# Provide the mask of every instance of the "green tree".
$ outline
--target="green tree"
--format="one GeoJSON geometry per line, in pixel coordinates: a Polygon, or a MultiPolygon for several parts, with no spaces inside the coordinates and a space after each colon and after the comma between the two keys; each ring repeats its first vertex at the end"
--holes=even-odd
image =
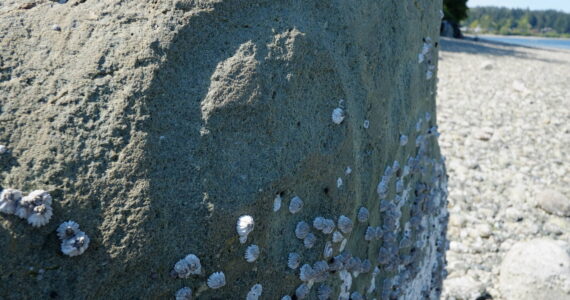
{"type": "Polygon", "coordinates": [[[468,14],[467,0],[444,0],[443,3],[444,19],[458,24],[463,20],[467,18],[468,14]]]}

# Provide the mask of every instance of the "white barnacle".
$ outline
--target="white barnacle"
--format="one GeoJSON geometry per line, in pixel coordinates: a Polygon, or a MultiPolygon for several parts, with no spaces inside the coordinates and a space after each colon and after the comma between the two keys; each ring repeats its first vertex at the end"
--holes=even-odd
{"type": "Polygon", "coordinates": [[[364,238],[367,241],[371,241],[375,239],[376,239],[376,227],[370,226],[366,230],[364,238]]]}
{"type": "Polygon", "coordinates": [[[46,225],[49,221],[53,214],[53,210],[51,206],[44,204],[40,204],[42,205],[34,206],[32,210],[27,219],[28,223],[32,225],[34,227],[40,227],[46,225]]]}
{"type": "MultiPolygon", "coordinates": [[[[51,208],[52,199],[48,192],[41,190],[36,190],[21,199],[16,208],[15,214],[19,217],[24,219],[28,219],[34,212],[34,208],[38,206],[45,205],[45,209],[40,207],[39,211],[36,211],[36,216],[31,220],[27,221],[36,223],[40,218],[40,223],[42,223],[42,219],[45,219],[45,216],[43,217],[40,215],[48,213],[47,214],[51,213],[46,211],[48,210],[47,206],[51,208]]],[[[49,218],[46,220],[49,221],[49,218]]]]}
{"type": "Polygon", "coordinates": [[[296,295],[297,299],[303,299],[309,294],[310,290],[309,286],[307,284],[303,283],[297,288],[295,292],[295,297],[296,295]]]}
{"type": "Polygon", "coordinates": [[[341,177],[340,176],[337,180],[337,188],[341,188],[343,184],[343,181],[341,177]]]}
{"type": "Polygon", "coordinates": [[[8,150],[6,146],[4,145],[0,145],[0,155],[5,154],[8,150]]]}
{"type": "Polygon", "coordinates": [[[353,223],[351,219],[343,215],[341,215],[338,220],[337,226],[343,233],[347,234],[351,232],[353,227],[353,223]]]}
{"type": "Polygon", "coordinates": [[[292,298],[288,295],[286,295],[282,297],[281,300],[292,300],[292,298]]]}
{"type": "Polygon", "coordinates": [[[191,288],[187,287],[183,287],[176,292],[175,297],[176,300],[191,300],[192,298],[192,292],[191,288]]]}
{"type": "Polygon", "coordinates": [[[312,248],[316,242],[316,236],[312,233],[308,233],[304,239],[303,242],[305,247],[308,249],[312,248]]]}
{"type": "Polygon", "coordinates": [[[288,258],[287,264],[289,268],[294,269],[298,268],[299,264],[300,264],[301,258],[299,254],[297,253],[289,253],[288,258]]]}
{"type": "Polygon", "coordinates": [[[369,212],[367,208],[365,207],[360,207],[359,212],[358,210],[357,218],[360,223],[364,223],[368,220],[369,216],[369,212]]]}
{"type": "Polygon", "coordinates": [[[2,190],[2,191],[0,195],[0,212],[8,214],[14,214],[16,211],[16,209],[22,199],[22,192],[18,190],[9,188],[2,190]]]}
{"type": "Polygon", "coordinates": [[[295,214],[299,212],[303,207],[304,204],[301,198],[297,196],[294,196],[290,201],[289,207],[289,211],[293,214],[295,214]]]}
{"type": "Polygon", "coordinates": [[[295,234],[298,239],[305,239],[309,233],[310,231],[310,225],[303,221],[301,221],[297,223],[295,231],[295,234]]]}
{"type": "Polygon", "coordinates": [[[341,242],[344,238],[344,236],[338,231],[334,231],[332,239],[334,243],[337,243],[341,242]]]}
{"type": "Polygon", "coordinates": [[[408,137],[405,135],[400,135],[400,137],[399,142],[400,146],[405,146],[408,142],[408,137]]]}
{"type": "Polygon", "coordinates": [[[25,197],[27,202],[31,202],[34,206],[42,205],[40,204],[51,205],[52,203],[52,198],[50,194],[47,191],[43,190],[35,190],[27,194],[29,195],[25,197]]]}
{"type": "Polygon", "coordinates": [[[226,282],[225,275],[223,272],[215,272],[209,276],[207,280],[207,285],[212,289],[217,289],[222,287],[225,286],[226,282]]]}
{"type": "Polygon", "coordinates": [[[305,265],[301,266],[299,276],[300,280],[304,282],[307,282],[313,279],[315,274],[313,268],[308,264],[303,264],[305,265]]]}
{"type": "Polygon", "coordinates": [[[324,222],[324,226],[322,230],[323,233],[325,234],[329,234],[333,232],[335,228],[335,222],[331,219],[325,219],[324,222]]]}
{"type": "Polygon", "coordinates": [[[72,256],[77,256],[83,254],[88,247],[90,240],[88,236],[83,232],[79,231],[77,234],[70,238],[63,240],[61,246],[61,250],[65,255],[72,256]]]}
{"type": "Polygon", "coordinates": [[[368,129],[370,125],[370,124],[369,120],[365,120],[363,124],[363,127],[366,129],[368,129]]]}
{"type": "Polygon", "coordinates": [[[346,239],[347,238],[343,239],[339,248],[339,251],[342,251],[340,252],[344,251],[345,248],[347,244],[348,240],[346,239]]]}
{"type": "Polygon", "coordinates": [[[324,248],[323,252],[323,256],[324,258],[328,258],[332,257],[333,253],[333,249],[332,244],[330,241],[327,241],[324,248]]]}
{"type": "Polygon", "coordinates": [[[339,107],[340,108],[335,108],[332,113],[332,119],[333,123],[337,124],[337,125],[342,123],[345,118],[345,114],[343,109],[339,107]]]}
{"type": "Polygon", "coordinates": [[[325,284],[321,284],[317,290],[317,296],[319,300],[327,300],[331,299],[331,296],[333,291],[331,287],[325,284]]]}
{"type": "Polygon", "coordinates": [[[323,230],[325,227],[325,221],[326,219],[322,217],[316,217],[313,221],[313,227],[318,230],[323,230]]]}
{"type": "Polygon", "coordinates": [[[260,254],[260,250],[258,246],[256,245],[251,245],[247,247],[244,257],[245,257],[246,261],[251,263],[256,261],[260,254]]]}
{"type": "Polygon", "coordinates": [[[310,281],[318,282],[322,282],[327,280],[328,278],[329,272],[328,274],[329,268],[328,263],[324,261],[318,261],[313,264],[313,276],[310,281]]]}
{"type": "Polygon", "coordinates": [[[352,172],[352,170],[350,166],[348,166],[345,171],[345,175],[350,175],[352,172]]]}
{"type": "Polygon", "coordinates": [[[239,218],[237,222],[236,229],[239,236],[240,243],[244,244],[247,240],[249,234],[253,231],[254,227],[254,222],[253,217],[252,217],[248,215],[244,215],[240,217],[239,218]]]}
{"type": "Polygon", "coordinates": [[[262,285],[260,284],[255,284],[250,290],[247,295],[246,298],[246,300],[258,300],[262,293],[262,285]]]}
{"type": "Polygon", "coordinates": [[[274,212],[276,212],[280,210],[282,202],[282,198],[280,194],[277,194],[274,200],[273,209],[274,212]]]}
{"type": "Polygon", "coordinates": [[[74,236],[79,232],[80,232],[79,228],[79,224],[75,222],[70,220],[71,221],[64,222],[60,224],[56,231],[59,238],[62,240],[70,238],[74,236]]]}
{"type": "Polygon", "coordinates": [[[404,188],[404,183],[403,178],[401,178],[396,181],[396,192],[399,193],[403,192],[404,188]]]}
{"type": "Polygon", "coordinates": [[[180,278],[187,278],[191,275],[197,275],[201,274],[201,264],[199,258],[193,254],[189,254],[184,258],[180,260],[175,264],[174,269],[176,275],[180,278]]]}

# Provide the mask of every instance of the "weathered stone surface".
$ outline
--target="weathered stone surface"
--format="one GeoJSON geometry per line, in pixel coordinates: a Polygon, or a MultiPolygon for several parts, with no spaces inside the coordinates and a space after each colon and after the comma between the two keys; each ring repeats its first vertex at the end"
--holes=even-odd
{"type": "Polygon", "coordinates": [[[447,297],[447,299],[464,300],[472,300],[477,299],[485,293],[485,289],[482,283],[479,282],[469,276],[465,276],[461,277],[453,278],[446,280],[444,293],[447,297]]]}
{"type": "MultiPolygon", "coordinates": [[[[295,224],[322,216],[336,221],[343,214],[355,224],[344,243],[334,244],[334,255],[338,255],[340,244],[356,258],[369,259],[375,268],[380,247],[390,245],[390,265],[381,266],[380,276],[369,272],[353,278],[348,272],[341,272],[349,290],[411,296],[439,294],[444,263],[446,215],[446,179],[435,133],[435,70],[437,60],[440,1],[373,1],[326,3],[322,1],[79,1],[35,1],[33,6],[10,0],[0,3],[0,142],[11,150],[0,157],[0,188],[45,189],[53,196],[54,215],[46,226],[33,228],[14,216],[0,215],[0,298],[10,299],[167,298],[186,285],[198,299],[243,299],[254,284],[263,284],[263,299],[277,299],[286,294],[293,295],[300,283],[298,271],[287,268],[288,252],[300,252],[303,264],[322,260],[323,248],[331,236],[313,230],[317,243],[309,250],[294,236],[295,224]],[[61,254],[55,230],[62,221],[76,220],[92,241],[84,255],[70,258],[61,254]],[[399,204],[380,215],[377,188],[387,166],[398,160],[401,167],[387,183],[387,202],[396,203],[396,179],[404,178],[399,204]],[[203,273],[183,279],[169,276],[175,263],[191,253],[199,257],[203,273]],[[237,217],[247,214],[255,218],[255,228],[242,245],[236,232],[237,217]],[[393,229],[383,240],[364,241],[366,227],[385,225],[393,229]],[[225,272],[226,286],[214,290],[206,287],[207,276],[219,271],[225,272]],[[244,259],[245,248],[253,243],[260,247],[260,257],[251,264],[244,259]],[[286,208],[294,195],[304,199],[304,208],[293,216],[286,208]],[[356,223],[357,210],[364,205],[371,213],[367,224],[356,223]],[[332,111],[342,105],[346,118],[338,125],[331,121],[332,111]],[[283,209],[273,212],[275,194],[283,196],[283,209]],[[405,147],[398,143],[403,133],[411,140],[405,147]],[[410,270],[395,278],[398,269],[410,270]],[[415,215],[413,226],[405,225],[415,215]],[[338,177],[344,183],[337,189],[338,177]]],[[[339,295],[341,282],[335,273],[327,281],[339,295]]]]}
{"type": "Polygon", "coordinates": [[[528,300],[535,299],[570,299],[570,256],[567,249],[568,245],[553,240],[545,239],[536,239],[525,242],[520,242],[512,246],[511,250],[507,253],[501,265],[499,281],[499,288],[504,298],[509,300],[514,299],[528,300]]]}
{"type": "Polygon", "coordinates": [[[543,190],[538,193],[536,197],[537,204],[545,211],[551,214],[558,215],[556,216],[570,217],[570,199],[563,194],[557,191],[553,190],[543,190]]]}

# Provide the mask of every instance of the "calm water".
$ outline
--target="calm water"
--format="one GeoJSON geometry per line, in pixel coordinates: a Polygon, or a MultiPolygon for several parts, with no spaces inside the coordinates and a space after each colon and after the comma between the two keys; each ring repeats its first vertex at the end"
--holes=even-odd
{"type": "Polygon", "coordinates": [[[570,39],[563,39],[541,38],[518,37],[502,36],[487,36],[483,35],[478,38],[487,40],[520,45],[543,48],[554,48],[570,50],[570,39]]]}

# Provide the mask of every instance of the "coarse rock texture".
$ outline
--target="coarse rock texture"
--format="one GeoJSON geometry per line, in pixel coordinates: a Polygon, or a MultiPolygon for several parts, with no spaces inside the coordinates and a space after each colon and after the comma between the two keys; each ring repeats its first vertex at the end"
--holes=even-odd
{"type": "Polygon", "coordinates": [[[537,203],[542,209],[551,214],[556,215],[563,217],[570,217],[570,199],[561,193],[557,191],[553,190],[546,190],[540,192],[536,195],[536,199],[537,203]]]}
{"type": "MultiPolygon", "coordinates": [[[[450,249],[447,253],[449,275],[444,284],[444,288],[456,278],[471,277],[484,287],[485,292],[477,296],[482,298],[505,299],[498,288],[499,268],[505,254],[518,242],[541,237],[570,242],[570,219],[546,212],[538,206],[543,191],[556,191],[563,195],[570,195],[570,112],[568,83],[570,79],[570,52],[561,50],[542,50],[481,41],[442,39],[438,92],[438,120],[440,124],[442,153],[446,157],[449,174],[449,202],[450,218],[449,231],[450,249]]],[[[444,299],[452,299],[452,295],[444,294],[444,299]]]]}
{"type": "MultiPolygon", "coordinates": [[[[72,0],[65,3],[44,0],[0,1],[0,143],[11,150],[0,157],[0,188],[45,189],[53,196],[54,216],[48,225],[35,229],[13,216],[0,215],[0,299],[118,299],[167,299],[183,286],[189,286],[198,299],[243,299],[253,284],[263,284],[263,298],[278,299],[300,286],[299,273],[286,267],[287,253],[299,251],[305,264],[320,260],[328,236],[316,232],[316,245],[308,251],[294,235],[295,224],[302,220],[309,223],[318,215],[336,220],[342,214],[356,222],[357,210],[364,205],[371,211],[368,224],[355,225],[345,250],[376,265],[380,240],[368,243],[363,239],[366,226],[382,226],[376,187],[387,166],[399,159],[402,169],[410,157],[416,157],[421,165],[407,176],[396,237],[400,240],[414,202],[415,213],[426,218],[407,234],[421,246],[401,250],[399,255],[415,268],[394,282],[403,284],[399,289],[381,282],[394,277],[396,271],[381,270],[381,275],[363,274],[352,279],[349,289],[364,294],[371,284],[377,287],[375,294],[395,292],[411,296],[439,294],[444,262],[446,215],[446,181],[436,139],[425,132],[435,124],[435,79],[425,79],[436,68],[441,1],[259,1],[166,1],[72,0]],[[89,249],[80,256],[69,258],[60,253],[55,229],[62,221],[75,220],[90,238],[89,249]],[[190,252],[200,257],[203,273],[181,280],[169,276],[175,263],[190,252]],[[256,227],[242,246],[237,238],[236,221],[240,215],[253,215],[256,227]],[[281,194],[285,208],[294,195],[304,199],[304,208],[293,216],[285,209],[272,213],[274,195],[281,194]],[[206,288],[206,277],[217,271],[225,272],[226,286],[214,290],[206,288]],[[251,265],[242,256],[250,242],[260,246],[259,259],[251,265]],[[339,125],[332,123],[331,112],[340,105],[345,111],[345,120],[339,125]],[[428,62],[417,63],[423,48],[434,53],[428,62]],[[407,147],[398,145],[401,133],[411,137],[407,147]],[[419,118],[424,119],[419,132],[415,130],[419,118]],[[338,190],[335,183],[340,176],[344,183],[338,190]],[[354,171],[345,176],[347,166],[354,171]]],[[[339,276],[331,276],[329,284],[339,293],[339,276]]],[[[389,198],[393,201],[396,189],[390,185],[389,198]]],[[[398,256],[390,262],[398,268],[398,256]]]]}
{"type": "Polygon", "coordinates": [[[525,242],[519,242],[514,245],[505,256],[501,264],[500,269],[499,287],[502,294],[505,299],[518,299],[523,300],[546,299],[570,299],[570,258],[568,244],[548,239],[537,239],[525,242]]]}

